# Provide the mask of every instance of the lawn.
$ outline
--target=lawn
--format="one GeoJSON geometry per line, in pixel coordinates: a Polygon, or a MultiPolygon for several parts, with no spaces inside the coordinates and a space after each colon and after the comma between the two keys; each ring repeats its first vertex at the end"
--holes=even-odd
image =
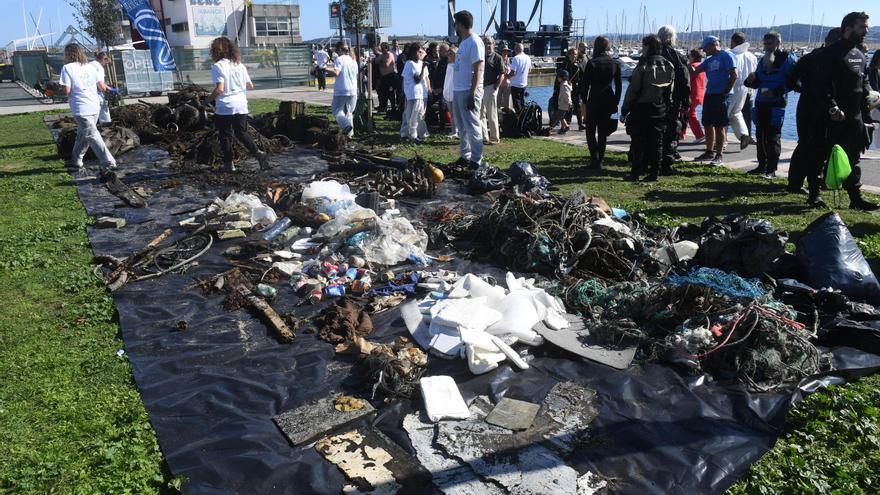
{"type": "MultiPolygon", "coordinates": [[[[181,481],[168,473],[133,380],[129,361],[117,352],[123,347],[111,297],[92,278],[91,252],[85,230],[88,219],[43,123],[41,114],[0,117],[0,193],[0,296],[4,302],[0,315],[0,439],[0,491],[12,493],[172,493],[181,481]]],[[[698,221],[710,214],[744,213],[769,219],[795,236],[820,213],[804,207],[802,197],[784,193],[781,181],[770,183],[724,169],[681,165],[677,175],[653,184],[625,183],[622,156],[613,155],[611,165],[601,174],[584,169],[585,149],[546,140],[520,139],[485,148],[488,161],[504,169],[516,160],[530,160],[564,192],[577,188],[605,198],[612,205],[646,213],[655,221],[671,225],[681,221],[698,221]]],[[[789,427],[776,446],[730,492],[735,494],[772,493],[878,493],[880,465],[880,377],[871,377],[858,382],[813,394],[789,414],[789,427]]],[[[844,210],[839,211],[873,263],[880,261],[880,216],[844,210]]],[[[453,161],[457,155],[457,144],[437,135],[424,144],[398,146],[402,156],[418,154],[435,161],[453,161]]],[[[379,142],[394,142],[397,123],[379,121],[376,128],[385,136],[379,142]]],[[[277,101],[261,100],[251,102],[252,113],[276,109],[277,101]]]]}

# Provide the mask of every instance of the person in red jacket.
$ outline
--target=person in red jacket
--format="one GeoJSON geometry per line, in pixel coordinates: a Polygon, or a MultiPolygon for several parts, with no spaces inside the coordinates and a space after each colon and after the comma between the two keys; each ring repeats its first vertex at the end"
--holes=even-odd
{"type": "MultiPolygon", "coordinates": [[[[688,121],[692,132],[695,138],[695,144],[700,144],[705,142],[705,135],[697,115],[697,107],[702,105],[705,91],[706,77],[706,73],[694,73],[692,72],[690,76],[690,97],[691,105],[688,112],[688,121]]],[[[690,65],[695,68],[702,62],[703,57],[699,50],[693,49],[690,52],[690,65]]],[[[687,129],[682,129],[682,140],[686,136],[687,129]]]]}

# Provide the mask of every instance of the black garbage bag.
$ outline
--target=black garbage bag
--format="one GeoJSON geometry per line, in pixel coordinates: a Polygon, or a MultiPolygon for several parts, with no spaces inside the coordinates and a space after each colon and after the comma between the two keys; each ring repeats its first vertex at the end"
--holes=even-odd
{"type": "Polygon", "coordinates": [[[515,190],[518,194],[531,193],[535,193],[545,197],[549,195],[550,180],[538,174],[537,168],[530,163],[525,161],[518,161],[513,163],[507,172],[510,177],[511,182],[515,190]]]}
{"type": "Polygon", "coordinates": [[[497,168],[489,166],[476,170],[468,185],[468,192],[472,194],[481,194],[487,192],[504,188],[509,182],[509,177],[497,168]]]}
{"type": "Polygon", "coordinates": [[[787,266],[787,258],[785,250],[788,234],[784,231],[776,230],[769,221],[741,216],[731,215],[721,219],[714,217],[706,218],[699,228],[692,225],[683,225],[678,230],[679,240],[689,240],[701,245],[695,260],[697,265],[732,271],[744,277],[759,277],[765,274],[784,275],[782,267],[787,266]]]}
{"type": "Polygon", "coordinates": [[[880,284],[852,235],[837,213],[830,212],[811,223],[797,243],[796,256],[802,281],[816,288],[830,287],[839,290],[851,299],[867,302],[875,306],[880,305],[880,284]]]}

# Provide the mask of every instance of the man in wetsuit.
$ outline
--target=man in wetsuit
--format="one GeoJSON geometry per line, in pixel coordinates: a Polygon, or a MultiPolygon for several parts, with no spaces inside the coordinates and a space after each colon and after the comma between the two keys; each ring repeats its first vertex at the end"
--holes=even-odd
{"type": "Polygon", "coordinates": [[[828,32],[823,45],[800,58],[789,76],[788,87],[800,94],[796,112],[798,143],[792,155],[788,175],[788,184],[786,190],[792,193],[803,194],[803,179],[807,179],[809,191],[807,203],[814,207],[826,207],[820,195],[823,160],[819,155],[824,148],[824,136],[815,136],[813,121],[816,114],[817,102],[814,92],[814,82],[818,68],[818,63],[825,48],[840,39],[841,33],[840,28],[835,27],[828,32]]]}
{"type": "Polygon", "coordinates": [[[853,12],[845,16],[841,24],[841,39],[826,48],[822,54],[815,82],[815,92],[818,103],[816,119],[825,123],[827,140],[821,160],[828,156],[829,148],[836,144],[841,146],[846,151],[853,171],[843,184],[850,198],[850,208],[866,211],[876,211],[880,206],[864,199],[861,195],[860,185],[861,170],[858,165],[861,153],[865,150],[867,144],[865,122],[870,122],[866,99],[870,90],[867,74],[867,57],[859,48],[868,33],[868,15],[863,12],[853,12]]]}
{"type": "Polygon", "coordinates": [[[661,56],[671,63],[674,70],[675,79],[671,103],[667,112],[667,119],[666,128],[663,138],[663,148],[660,175],[668,175],[672,173],[672,164],[681,159],[678,150],[678,144],[681,138],[682,131],[687,122],[687,112],[690,107],[690,79],[688,61],[676,50],[677,32],[673,26],[666,25],[659,28],[658,35],[662,43],[661,56]]]}

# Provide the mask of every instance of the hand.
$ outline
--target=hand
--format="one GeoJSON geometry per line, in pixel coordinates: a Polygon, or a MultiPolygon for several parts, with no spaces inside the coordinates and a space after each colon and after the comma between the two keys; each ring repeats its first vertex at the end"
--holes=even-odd
{"type": "Polygon", "coordinates": [[[119,89],[116,87],[108,87],[108,92],[115,95],[119,94],[119,89]]]}
{"type": "Polygon", "coordinates": [[[752,73],[745,79],[744,83],[747,85],[750,85],[754,83],[756,79],[756,77],[754,73],[752,73]]]}
{"type": "Polygon", "coordinates": [[[840,122],[844,121],[846,117],[845,114],[839,107],[835,106],[828,111],[832,121],[836,122],[840,122]]]}

